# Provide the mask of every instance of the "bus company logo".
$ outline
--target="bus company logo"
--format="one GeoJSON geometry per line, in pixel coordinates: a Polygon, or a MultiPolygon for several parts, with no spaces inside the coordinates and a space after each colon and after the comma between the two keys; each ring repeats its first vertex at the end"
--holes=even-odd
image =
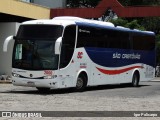
{"type": "Polygon", "coordinates": [[[80,59],[84,58],[83,57],[83,52],[78,52],[77,58],[80,59]]]}
{"type": "Polygon", "coordinates": [[[44,73],[46,75],[52,76],[53,74],[52,70],[45,70],[44,73]]]}
{"type": "Polygon", "coordinates": [[[88,33],[90,33],[90,31],[86,30],[79,29],[79,32],[88,33]]]}

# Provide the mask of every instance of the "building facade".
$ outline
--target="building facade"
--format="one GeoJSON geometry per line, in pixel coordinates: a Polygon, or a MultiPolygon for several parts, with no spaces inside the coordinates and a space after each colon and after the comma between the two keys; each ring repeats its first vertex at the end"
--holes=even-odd
{"type": "Polygon", "coordinates": [[[44,6],[51,8],[65,8],[66,4],[66,0],[31,0],[30,2],[44,6]]]}
{"type": "Polygon", "coordinates": [[[66,5],[66,0],[20,0],[24,2],[33,3],[39,5],[45,6],[51,8],[64,8],[66,5]]]}

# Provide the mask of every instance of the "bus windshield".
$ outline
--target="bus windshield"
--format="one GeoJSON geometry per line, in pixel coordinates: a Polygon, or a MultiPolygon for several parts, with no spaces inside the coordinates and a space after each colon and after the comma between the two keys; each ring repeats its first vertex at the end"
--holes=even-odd
{"type": "Polygon", "coordinates": [[[13,68],[16,68],[30,70],[54,70],[58,69],[59,56],[57,55],[55,55],[55,41],[56,41],[58,37],[62,36],[63,27],[62,26],[44,25],[32,25],[34,26],[28,25],[23,25],[25,26],[21,26],[16,37],[13,54],[13,68]]]}

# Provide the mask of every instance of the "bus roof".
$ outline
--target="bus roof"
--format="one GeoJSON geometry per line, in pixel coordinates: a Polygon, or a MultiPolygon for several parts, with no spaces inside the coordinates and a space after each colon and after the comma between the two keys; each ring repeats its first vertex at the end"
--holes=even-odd
{"type": "Polygon", "coordinates": [[[91,20],[77,17],[63,16],[61,17],[56,17],[51,20],[34,20],[21,23],[24,24],[49,24],[60,25],[65,26],[72,25],[76,24],[74,25],[90,26],[100,28],[106,28],[114,30],[124,31],[128,32],[139,33],[146,34],[155,35],[155,33],[150,31],[143,31],[135,29],[126,28],[121,26],[115,26],[113,23],[109,22],[104,22],[95,20],[91,20]]]}

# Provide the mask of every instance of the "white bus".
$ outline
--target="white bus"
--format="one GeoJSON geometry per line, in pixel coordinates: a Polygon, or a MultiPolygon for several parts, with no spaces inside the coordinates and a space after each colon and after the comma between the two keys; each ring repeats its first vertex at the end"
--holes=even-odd
{"type": "Polygon", "coordinates": [[[12,81],[13,85],[22,86],[35,87],[39,90],[46,91],[51,89],[66,88],[74,87],[79,91],[83,91],[85,87],[89,86],[93,86],[111,84],[131,83],[134,86],[138,86],[140,81],[147,81],[153,79],[155,74],[155,35],[153,32],[136,30],[132,30],[127,28],[115,26],[111,23],[85,19],[74,17],[57,17],[50,20],[38,20],[28,21],[21,24],[18,31],[16,36],[12,36],[8,37],[5,41],[3,50],[7,52],[7,46],[10,40],[15,40],[13,52],[12,69],[12,81]]]}

